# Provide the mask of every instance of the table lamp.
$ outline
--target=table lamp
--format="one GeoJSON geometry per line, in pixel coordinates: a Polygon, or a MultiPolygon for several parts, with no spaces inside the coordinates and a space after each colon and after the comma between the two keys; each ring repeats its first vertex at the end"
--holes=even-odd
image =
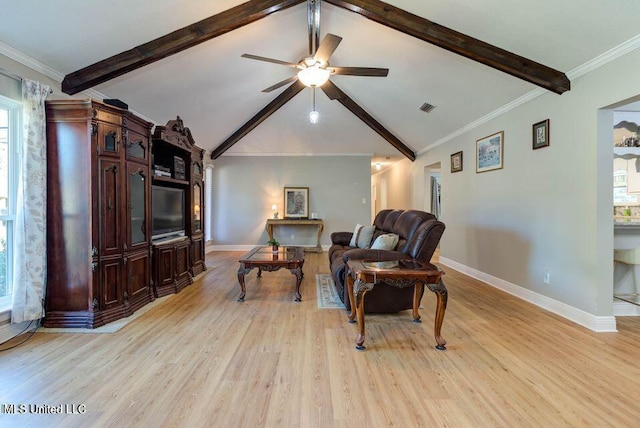
{"type": "Polygon", "coordinates": [[[276,219],[278,219],[278,215],[277,206],[276,204],[273,204],[271,208],[274,214],[273,213],[273,218],[276,219]]]}

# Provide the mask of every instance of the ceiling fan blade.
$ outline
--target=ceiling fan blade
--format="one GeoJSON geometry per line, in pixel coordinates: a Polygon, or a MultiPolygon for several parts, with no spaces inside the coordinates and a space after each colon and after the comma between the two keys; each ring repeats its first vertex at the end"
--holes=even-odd
{"type": "Polygon", "coordinates": [[[295,74],[294,76],[279,82],[261,91],[267,93],[286,85],[295,81],[299,78],[295,74]]]}
{"type": "Polygon", "coordinates": [[[280,60],[264,57],[245,53],[241,55],[241,57],[273,63],[287,66],[295,68],[299,68],[299,64],[295,63],[296,64],[280,60]]]}
{"type": "Polygon", "coordinates": [[[314,59],[319,62],[326,64],[329,58],[336,49],[340,43],[342,39],[341,37],[330,33],[328,33],[324,38],[320,44],[314,56],[314,59]]]}
{"type": "Polygon", "coordinates": [[[340,99],[342,96],[340,92],[335,85],[331,84],[330,80],[328,82],[320,87],[330,100],[333,100],[340,99]]]}
{"type": "Polygon", "coordinates": [[[345,75],[364,76],[381,77],[385,77],[388,75],[389,69],[385,68],[361,67],[334,67],[332,66],[327,68],[334,71],[332,72],[337,75],[345,75]]]}

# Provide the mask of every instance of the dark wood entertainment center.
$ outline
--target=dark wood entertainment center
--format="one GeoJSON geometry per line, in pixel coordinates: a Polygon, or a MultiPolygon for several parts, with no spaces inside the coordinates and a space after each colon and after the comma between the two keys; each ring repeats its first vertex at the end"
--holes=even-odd
{"type": "Polygon", "coordinates": [[[203,162],[204,151],[196,146],[189,129],[185,128],[181,119],[171,120],[164,126],[156,126],[153,136],[153,169],[170,170],[171,176],[153,175],[153,185],[181,189],[185,189],[185,236],[170,237],[167,241],[152,241],[154,266],[154,283],[157,297],[177,292],[192,283],[192,277],[202,273],[206,268],[204,260],[205,250],[203,223],[201,215],[204,207],[203,176],[204,167],[203,162]]]}
{"type": "Polygon", "coordinates": [[[94,328],[128,316],[157,297],[176,292],[192,282],[192,278],[205,270],[204,234],[201,216],[203,209],[203,150],[197,147],[179,117],[163,126],[157,126],[152,137],[151,132],[153,124],[142,119],[127,110],[93,100],[55,100],[46,103],[47,127],[47,277],[44,327],[94,328]],[[152,185],[184,190],[184,234],[162,241],[153,240],[153,224],[152,185]],[[155,165],[172,159],[171,177],[155,177],[155,165]]]}

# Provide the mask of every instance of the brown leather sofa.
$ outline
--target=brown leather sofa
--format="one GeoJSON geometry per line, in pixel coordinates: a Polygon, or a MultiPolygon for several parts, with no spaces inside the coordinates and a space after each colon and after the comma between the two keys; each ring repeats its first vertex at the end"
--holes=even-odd
{"type": "MultiPolygon", "coordinates": [[[[354,232],[335,232],[331,234],[332,245],[328,252],[332,277],[339,296],[347,310],[351,309],[346,284],[346,263],[349,259],[360,260],[364,259],[378,261],[413,259],[429,262],[440,240],[445,228],[444,223],[438,221],[434,215],[423,211],[413,210],[382,210],[377,214],[373,224],[375,227],[372,242],[381,234],[392,233],[399,235],[399,240],[395,250],[377,250],[356,248],[349,245],[354,232]]],[[[413,304],[413,287],[403,288],[394,287],[384,283],[379,283],[367,295],[364,308],[366,313],[388,313],[411,309],[413,304]]]]}

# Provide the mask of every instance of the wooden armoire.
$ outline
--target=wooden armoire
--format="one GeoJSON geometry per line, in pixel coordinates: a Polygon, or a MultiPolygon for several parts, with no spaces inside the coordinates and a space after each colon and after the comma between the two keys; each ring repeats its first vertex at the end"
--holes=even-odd
{"type": "Polygon", "coordinates": [[[44,327],[79,327],[94,328],[127,316],[154,299],[151,270],[151,132],[152,124],[123,109],[92,100],[59,100],[46,102],[47,128],[47,277],[44,327]]]}

